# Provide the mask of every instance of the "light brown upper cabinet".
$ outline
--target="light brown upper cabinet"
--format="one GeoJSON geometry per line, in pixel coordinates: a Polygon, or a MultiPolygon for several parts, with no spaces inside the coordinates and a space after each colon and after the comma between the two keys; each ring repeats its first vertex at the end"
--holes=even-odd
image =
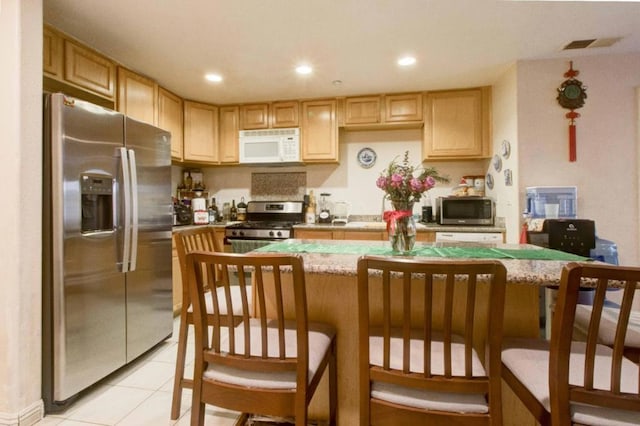
{"type": "Polygon", "coordinates": [[[116,66],[112,61],[90,49],[70,40],[64,39],[64,81],[113,100],[115,94],[116,66]]]}
{"type": "Polygon", "coordinates": [[[291,128],[299,126],[299,101],[279,101],[271,103],[271,109],[270,120],[272,128],[291,128]]]}
{"type": "Polygon", "coordinates": [[[240,106],[240,128],[244,130],[258,129],[299,127],[299,105],[298,101],[279,101],[271,103],[249,104],[240,106]]]}
{"type": "Polygon", "coordinates": [[[354,128],[366,128],[370,126],[373,128],[386,125],[403,127],[406,125],[413,127],[422,125],[423,115],[423,93],[408,93],[406,94],[398,94],[376,95],[349,97],[345,98],[342,111],[341,125],[354,128]]]}
{"type": "Polygon", "coordinates": [[[158,87],[158,100],[157,105],[158,121],[157,126],[171,133],[171,155],[173,159],[179,160],[183,160],[183,101],[180,97],[161,87],[158,87]]]}
{"type": "Polygon", "coordinates": [[[184,101],[184,160],[198,162],[213,164],[218,162],[218,107],[211,105],[188,101],[184,101]]]}
{"type": "Polygon", "coordinates": [[[258,104],[242,105],[240,108],[241,123],[242,129],[265,129],[269,127],[269,103],[264,103],[262,104],[258,104]]]}
{"type": "Polygon", "coordinates": [[[153,80],[135,73],[123,67],[118,67],[118,86],[117,109],[124,114],[137,120],[153,125],[157,124],[156,110],[158,91],[158,86],[153,80]]]}
{"type": "Polygon", "coordinates": [[[56,79],[63,79],[63,63],[64,47],[63,36],[55,30],[45,26],[43,32],[43,70],[44,74],[56,79]]]}
{"type": "Polygon", "coordinates": [[[423,105],[422,101],[423,95],[422,93],[410,93],[408,94],[401,94],[385,95],[385,122],[400,122],[423,121],[423,105]]]}
{"type": "Polygon", "coordinates": [[[301,141],[302,161],[311,163],[332,162],[338,162],[338,132],[336,112],[337,112],[337,103],[335,99],[324,100],[302,101],[301,132],[301,141]]]}
{"type": "Polygon", "coordinates": [[[348,97],[345,99],[344,110],[344,125],[357,124],[377,124],[381,122],[381,96],[362,96],[358,97],[348,97]]]}
{"type": "Polygon", "coordinates": [[[425,103],[425,117],[423,151],[423,160],[444,159],[468,159],[489,158],[490,152],[491,116],[490,118],[491,91],[490,87],[450,91],[432,92],[427,93],[425,103]]]}
{"type": "Polygon", "coordinates": [[[220,147],[219,154],[221,163],[239,163],[239,106],[224,106],[219,108],[219,141],[220,147]]]}

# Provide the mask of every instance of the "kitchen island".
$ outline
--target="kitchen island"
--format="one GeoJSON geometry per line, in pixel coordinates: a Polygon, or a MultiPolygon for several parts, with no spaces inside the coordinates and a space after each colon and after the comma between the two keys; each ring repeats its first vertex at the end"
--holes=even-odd
{"type": "MultiPolygon", "coordinates": [[[[357,373],[358,344],[357,337],[357,259],[364,254],[390,255],[389,243],[381,241],[314,240],[293,239],[260,248],[258,252],[285,253],[298,253],[304,259],[309,321],[320,321],[333,325],[337,331],[338,395],[338,425],[359,425],[358,402],[360,398],[357,373]]],[[[505,304],[504,336],[536,337],[540,335],[539,315],[539,286],[558,285],[562,268],[568,261],[581,259],[572,255],[558,254],[563,260],[545,260],[535,259],[537,253],[546,253],[539,246],[498,244],[491,246],[507,253],[521,252],[528,255],[529,259],[499,258],[507,269],[507,284],[505,304]]],[[[504,406],[509,412],[505,414],[505,424],[525,424],[528,416],[516,407],[518,401],[506,390],[503,395],[504,406]]],[[[310,408],[311,417],[326,418],[328,404],[326,379],[317,393],[310,408]]],[[[425,258],[424,253],[430,253],[434,249],[468,249],[470,244],[432,244],[416,243],[414,250],[416,257],[425,258]]],[[[487,287],[478,291],[487,292],[487,287]]],[[[478,310],[478,315],[487,314],[478,310]]],[[[447,250],[439,250],[446,255],[447,250]]],[[[469,258],[456,257],[461,260],[469,258]]]]}

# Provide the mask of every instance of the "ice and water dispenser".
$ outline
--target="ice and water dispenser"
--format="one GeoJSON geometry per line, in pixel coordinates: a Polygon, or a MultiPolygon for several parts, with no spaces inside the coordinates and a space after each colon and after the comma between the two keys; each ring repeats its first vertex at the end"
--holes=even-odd
{"type": "Polygon", "coordinates": [[[525,216],[531,218],[560,218],[573,219],[577,218],[577,187],[573,186],[562,187],[542,186],[536,187],[526,187],[526,195],[525,216]]]}
{"type": "Polygon", "coordinates": [[[80,179],[81,191],[81,231],[83,234],[108,231],[113,231],[114,227],[113,196],[113,178],[109,176],[83,174],[80,179]]]}
{"type": "MultiPolygon", "coordinates": [[[[567,252],[613,264],[618,264],[617,246],[614,242],[598,238],[596,234],[596,226],[593,220],[578,218],[577,201],[577,187],[573,186],[563,187],[526,187],[526,197],[523,215],[529,226],[527,234],[527,243],[567,252]]],[[[548,287],[541,290],[541,321],[543,335],[550,336],[550,317],[555,303],[556,291],[548,287]]],[[[591,304],[593,293],[588,290],[582,290],[580,294],[578,303],[585,304],[591,304]]]]}

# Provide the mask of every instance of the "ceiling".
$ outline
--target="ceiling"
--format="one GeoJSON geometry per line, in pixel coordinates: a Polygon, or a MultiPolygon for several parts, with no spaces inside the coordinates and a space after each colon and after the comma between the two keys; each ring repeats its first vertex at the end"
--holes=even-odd
{"type": "Polygon", "coordinates": [[[640,2],[445,0],[73,0],[43,0],[44,21],[137,72],[151,77],[164,87],[187,99],[218,104],[459,88],[493,84],[507,69],[519,60],[554,58],[576,59],[583,55],[640,52],[640,2]],[[622,39],[610,47],[593,47],[563,52],[563,47],[573,40],[612,38],[622,39]],[[402,69],[396,65],[396,60],[405,53],[417,57],[417,64],[402,69]],[[301,61],[313,65],[313,74],[297,76],[294,69],[301,61]],[[221,83],[206,82],[203,75],[210,72],[220,73],[224,79],[221,83]]]}

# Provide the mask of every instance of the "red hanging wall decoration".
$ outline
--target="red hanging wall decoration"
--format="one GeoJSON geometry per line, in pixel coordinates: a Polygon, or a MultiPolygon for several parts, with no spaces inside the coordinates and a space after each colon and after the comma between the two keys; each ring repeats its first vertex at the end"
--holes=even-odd
{"type": "Polygon", "coordinates": [[[581,116],[574,110],[583,107],[587,97],[585,88],[580,80],[574,79],[580,72],[572,68],[573,64],[571,60],[569,69],[564,75],[566,79],[557,90],[558,92],[557,100],[561,107],[571,110],[564,116],[570,120],[569,129],[569,161],[573,162],[576,161],[576,134],[575,119],[581,116]]]}

